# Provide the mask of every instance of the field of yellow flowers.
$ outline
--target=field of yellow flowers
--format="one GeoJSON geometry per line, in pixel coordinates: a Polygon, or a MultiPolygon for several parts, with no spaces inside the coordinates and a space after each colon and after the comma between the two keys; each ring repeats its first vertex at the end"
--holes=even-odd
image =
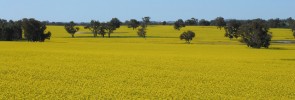
{"type": "Polygon", "coordinates": [[[123,26],[112,34],[110,38],[93,38],[91,33],[87,30],[82,30],[73,38],[64,30],[63,26],[49,26],[48,28],[53,34],[51,39],[43,43],[37,43],[22,41],[4,42],[0,41],[0,99],[109,99],[295,99],[295,44],[291,44],[294,40],[290,29],[271,29],[273,37],[273,42],[269,49],[252,49],[241,43],[236,39],[230,40],[224,37],[224,31],[220,30],[215,27],[208,27],[192,26],[184,28],[180,31],[173,30],[173,26],[149,26],[147,32],[147,39],[137,37],[136,31],[123,26]],[[197,33],[191,44],[186,44],[179,39],[179,35],[185,30],[191,30],[197,33]]]}

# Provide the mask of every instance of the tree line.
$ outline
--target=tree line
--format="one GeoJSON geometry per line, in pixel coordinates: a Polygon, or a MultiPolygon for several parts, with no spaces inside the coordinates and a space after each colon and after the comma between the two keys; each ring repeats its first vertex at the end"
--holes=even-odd
{"type": "MultiPolygon", "coordinates": [[[[234,38],[240,38],[241,42],[245,43],[248,47],[259,48],[263,47],[268,48],[272,37],[271,33],[269,32],[269,28],[287,27],[290,28],[293,33],[295,39],[295,21],[291,17],[283,20],[279,19],[273,19],[265,20],[261,19],[245,20],[227,19],[227,20],[222,17],[217,17],[216,19],[209,21],[203,19],[199,20],[195,18],[185,20],[179,19],[174,21],[173,25],[174,29],[179,30],[184,27],[189,26],[198,26],[196,25],[207,26],[212,25],[217,26],[218,29],[225,29],[225,36],[232,40],[234,38]]],[[[36,42],[43,42],[51,37],[51,32],[45,32],[46,26],[49,22],[43,22],[36,20],[32,18],[30,19],[24,18],[24,19],[16,21],[0,19],[0,40],[9,41],[25,39],[29,41],[36,42]]],[[[93,37],[98,37],[99,34],[104,38],[106,34],[110,38],[112,33],[124,23],[117,18],[112,18],[109,22],[100,22],[96,20],[92,20],[88,23],[83,23],[84,28],[89,30],[93,33],[93,37]]],[[[143,17],[141,21],[137,21],[136,19],[131,19],[125,22],[126,25],[134,30],[137,29],[137,35],[140,37],[146,38],[147,30],[147,25],[153,25],[154,23],[150,21],[151,17],[143,17]]],[[[81,29],[76,25],[83,25],[72,21],[68,23],[63,23],[65,30],[74,38],[76,33],[81,29]]],[[[179,38],[186,41],[186,43],[190,43],[195,36],[195,32],[191,31],[188,31],[181,33],[179,38]]],[[[163,21],[162,25],[167,25],[167,21],[163,21]]]]}
{"type": "Polygon", "coordinates": [[[51,35],[51,32],[45,32],[46,28],[46,24],[34,19],[30,19],[24,18],[24,19],[16,21],[11,21],[13,20],[8,21],[3,19],[0,19],[0,40],[5,41],[9,41],[25,39],[28,41],[33,42],[44,42],[46,38],[47,39],[50,39],[51,35]]]}
{"type": "MultiPolygon", "coordinates": [[[[241,42],[245,43],[248,47],[256,48],[260,48],[262,47],[267,48],[270,46],[270,42],[273,35],[269,32],[269,28],[279,28],[277,27],[291,28],[294,37],[295,39],[295,21],[291,17],[284,20],[276,19],[263,20],[263,19],[244,20],[240,20],[232,19],[226,20],[222,17],[218,17],[213,21],[210,22],[214,22],[214,26],[217,26],[218,29],[224,29],[225,31],[225,37],[227,37],[232,40],[234,38],[241,38],[241,42]]],[[[193,18],[186,21],[181,20],[183,19],[178,19],[174,24],[174,28],[175,30],[179,30],[187,25],[197,25],[198,21],[194,18],[193,18]],[[187,24],[189,23],[195,23],[193,24],[187,24]]],[[[191,31],[187,31],[189,32],[183,32],[180,36],[180,40],[185,39],[186,43],[190,43],[191,40],[195,37],[195,33],[191,31]]],[[[208,26],[210,24],[205,21],[202,21],[202,23],[207,23],[208,26]]]]}
{"type": "MultiPolygon", "coordinates": [[[[91,20],[89,24],[85,25],[84,29],[88,29],[92,32],[93,36],[94,37],[98,37],[96,36],[100,35],[104,38],[107,33],[108,37],[109,38],[110,38],[112,33],[123,24],[122,23],[118,18],[112,18],[110,21],[101,23],[97,20],[91,20]]],[[[146,38],[146,31],[147,27],[150,22],[150,17],[143,17],[142,20],[142,22],[140,22],[132,18],[128,24],[128,28],[132,28],[134,30],[139,27],[140,27],[137,32],[137,35],[140,37],[146,38]]],[[[64,25],[65,29],[70,35],[71,33],[72,38],[74,38],[75,33],[79,31],[79,27],[77,27],[77,24],[72,21],[71,22],[64,25]]]]}

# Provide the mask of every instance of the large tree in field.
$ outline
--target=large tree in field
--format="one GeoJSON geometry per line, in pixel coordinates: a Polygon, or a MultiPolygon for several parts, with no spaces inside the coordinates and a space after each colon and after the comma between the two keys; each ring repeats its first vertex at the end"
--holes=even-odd
{"type": "Polygon", "coordinates": [[[184,21],[182,19],[178,19],[174,24],[174,29],[179,30],[183,27],[185,27],[186,26],[184,21]]]}
{"type": "Polygon", "coordinates": [[[76,37],[74,36],[77,31],[79,31],[79,27],[75,27],[76,25],[72,20],[71,22],[65,25],[65,29],[70,35],[71,33],[72,38],[76,37]]]}
{"type": "Polygon", "coordinates": [[[99,21],[91,20],[90,24],[84,27],[86,29],[88,29],[93,33],[94,37],[98,37],[97,36],[99,33],[101,27],[101,23],[99,21]]]}
{"type": "Polygon", "coordinates": [[[266,21],[261,19],[256,19],[242,25],[240,28],[239,33],[241,33],[242,38],[243,42],[247,44],[248,47],[256,48],[260,48],[263,47],[268,48],[270,44],[271,38],[272,38],[271,33],[267,30],[269,30],[269,28],[266,21]]]}
{"type": "Polygon", "coordinates": [[[192,31],[186,31],[188,32],[183,32],[180,36],[181,41],[182,40],[183,40],[187,41],[185,42],[189,44],[193,39],[195,37],[195,33],[192,31]]]}
{"type": "Polygon", "coordinates": [[[223,17],[217,17],[215,20],[215,24],[217,27],[217,28],[221,30],[222,28],[226,26],[226,23],[223,17]]]}
{"type": "Polygon", "coordinates": [[[131,19],[128,23],[128,28],[133,28],[133,30],[137,28],[140,24],[140,22],[135,19],[131,19]]]}
{"type": "Polygon", "coordinates": [[[26,19],[26,18],[22,20],[22,26],[24,31],[25,37],[28,41],[37,42],[37,41],[42,42],[44,42],[45,39],[50,39],[51,35],[51,32],[49,32],[45,33],[46,27],[46,25],[45,24],[40,22],[40,21],[33,19],[26,19]]]}
{"type": "Polygon", "coordinates": [[[122,22],[118,19],[117,18],[113,18],[110,22],[105,23],[104,26],[108,34],[109,39],[112,32],[113,34],[113,30],[114,31],[118,28],[120,28],[122,22]]]}
{"type": "Polygon", "coordinates": [[[241,27],[241,22],[233,19],[234,20],[230,20],[228,21],[226,26],[224,27],[225,31],[225,37],[227,37],[231,39],[233,38],[237,38],[241,36],[240,35],[238,32],[240,25],[241,27]]]}

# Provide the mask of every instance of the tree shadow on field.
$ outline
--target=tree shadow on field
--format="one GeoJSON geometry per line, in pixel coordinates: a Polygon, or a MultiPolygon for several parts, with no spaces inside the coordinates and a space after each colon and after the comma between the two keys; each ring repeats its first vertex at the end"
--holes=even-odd
{"type": "Polygon", "coordinates": [[[291,49],[279,47],[271,47],[266,49],[273,50],[293,50],[295,49],[291,49]]]}
{"type": "Polygon", "coordinates": [[[295,59],[281,59],[279,60],[286,61],[295,61],[295,59]]]}

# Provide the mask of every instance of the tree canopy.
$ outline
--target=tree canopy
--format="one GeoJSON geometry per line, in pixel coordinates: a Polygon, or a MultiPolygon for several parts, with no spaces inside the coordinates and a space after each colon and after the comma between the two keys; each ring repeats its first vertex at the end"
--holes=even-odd
{"type": "Polygon", "coordinates": [[[128,23],[128,27],[131,28],[133,28],[133,30],[137,28],[140,24],[140,22],[139,22],[135,19],[131,19],[128,23]]]}
{"type": "Polygon", "coordinates": [[[234,20],[229,20],[224,28],[225,30],[225,37],[227,37],[231,39],[233,38],[237,38],[241,36],[240,35],[238,32],[240,25],[241,27],[241,22],[237,20],[233,19],[234,20]]]}
{"type": "Polygon", "coordinates": [[[93,33],[94,37],[98,37],[97,36],[99,33],[101,27],[101,23],[99,21],[91,20],[90,24],[84,27],[86,29],[88,29],[93,33]]]}
{"type": "Polygon", "coordinates": [[[45,33],[46,27],[46,25],[45,24],[40,22],[40,21],[33,19],[26,19],[26,18],[22,20],[22,26],[24,30],[24,34],[25,38],[29,41],[35,42],[39,41],[40,42],[44,42],[45,39],[50,39],[51,35],[51,32],[49,32],[45,33]]]}
{"type": "Polygon", "coordinates": [[[195,37],[195,33],[192,31],[186,31],[188,32],[183,32],[180,36],[181,41],[182,40],[185,40],[187,42],[185,43],[190,43],[193,39],[195,37]]]}
{"type": "Polygon", "coordinates": [[[22,38],[22,34],[21,21],[15,21],[15,22],[10,20],[8,23],[6,20],[0,19],[0,40],[9,41],[16,40],[20,40],[22,38]]]}
{"type": "Polygon", "coordinates": [[[217,17],[215,20],[215,24],[217,27],[217,28],[221,30],[222,28],[226,26],[226,23],[223,17],[217,17]]]}
{"type": "Polygon", "coordinates": [[[259,48],[263,47],[267,48],[269,47],[272,36],[270,32],[268,31],[269,29],[268,25],[267,27],[267,22],[261,19],[256,19],[242,25],[239,31],[241,34],[243,42],[245,42],[249,48],[250,47],[255,48],[259,48]]]}
{"type": "Polygon", "coordinates": [[[182,19],[178,19],[174,24],[174,29],[179,30],[183,27],[185,27],[186,26],[184,21],[182,19]]]}
{"type": "Polygon", "coordinates": [[[74,35],[78,30],[79,32],[79,27],[75,27],[76,25],[72,20],[71,22],[65,25],[65,29],[68,33],[72,35],[72,38],[76,37],[74,35]]]}

